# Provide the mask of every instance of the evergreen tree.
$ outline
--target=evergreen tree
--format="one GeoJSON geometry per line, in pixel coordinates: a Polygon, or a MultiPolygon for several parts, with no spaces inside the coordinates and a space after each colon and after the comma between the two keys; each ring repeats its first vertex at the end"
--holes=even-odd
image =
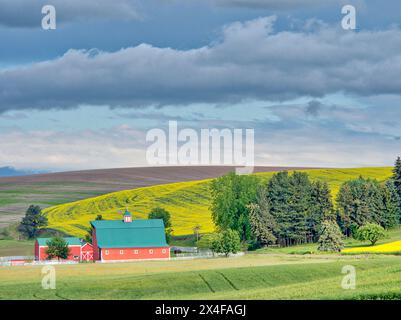
{"type": "Polygon", "coordinates": [[[385,206],[383,202],[383,195],[382,188],[377,180],[367,179],[360,177],[358,179],[347,181],[341,186],[337,197],[337,201],[339,216],[339,220],[340,224],[343,228],[344,233],[349,236],[359,227],[367,223],[372,222],[382,224],[383,222],[383,213],[385,210],[385,206]]]}
{"type": "Polygon", "coordinates": [[[326,182],[317,181],[312,184],[311,197],[311,203],[312,201],[307,219],[307,225],[309,233],[309,236],[313,242],[317,241],[322,223],[325,220],[335,220],[334,210],[329,187],[326,182]]]}
{"type": "Polygon", "coordinates": [[[255,204],[251,204],[248,206],[249,210],[249,217],[251,226],[251,230],[253,235],[256,239],[257,243],[261,245],[267,245],[275,243],[277,239],[274,234],[276,227],[277,226],[273,216],[271,215],[269,202],[267,198],[265,190],[263,188],[259,188],[257,195],[257,199],[255,204]]]}
{"type": "Polygon", "coordinates": [[[25,216],[22,220],[18,227],[18,231],[22,234],[29,239],[31,239],[37,236],[37,233],[40,228],[46,226],[48,222],[47,218],[43,214],[39,206],[31,205],[27,210],[25,216]]]}
{"type": "Polygon", "coordinates": [[[393,171],[393,175],[392,179],[395,187],[397,191],[400,200],[399,204],[401,209],[401,157],[397,157],[393,171]]]}
{"type": "Polygon", "coordinates": [[[318,182],[312,183],[306,173],[296,172],[291,176],[286,172],[280,172],[272,176],[267,186],[267,197],[270,204],[270,211],[276,222],[275,235],[278,239],[279,243],[284,246],[317,240],[321,224],[325,217],[332,217],[334,220],[333,209],[329,189],[326,183],[318,182]]]}
{"type": "Polygon", "coordinates": [[[390,228],[395,227],[399,224],[400,218],[400,209],[399,205],[400,201],[394,182],[392,180],[388,180],[382,188],[384,209],[382,217],[382,221],[381,225],[386,229],[390,228]]]}
{"type": "Polygon", "coordinates": [[[287,231],[290,239],[290,244],[297,244],[307,242],[307,238],[308,230],[307,221],[312,204],[312,185],[307,174],[308,173],[294,172],[290,179],[291,193],[288,214],[291,220],[291,224],[287,231]]]}
{"type": "Polygon", "coordinates": [[[344,245],[343,243],[341,231],[337,223],[331,220],[327,220],[322,223],[321,233],[318,242],[319,243],[318,250],[321,251],[325,251],[340,252],[344,245]]]}
{"type": "Polygon", "coordinates": [[[276,235],[281,245],[287,245],[289,237],[290,236],[288,231],[291,226],[292,221],[292,217],[290,215],[290,202],[292,190],[288,173],[289,172],[279,172],[273,175],[269,181],[267,187],[267,195],[270,205],[270,211],[275,220],[277,224],[276,231],[276,235]]]}

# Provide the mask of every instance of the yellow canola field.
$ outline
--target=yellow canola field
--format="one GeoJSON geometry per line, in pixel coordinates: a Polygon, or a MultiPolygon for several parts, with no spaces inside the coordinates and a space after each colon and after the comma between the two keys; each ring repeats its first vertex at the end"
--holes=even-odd
{"type": "MultiPolygon", "coordinates": [[[[195,226],[199,224],[201,228],[200,233],[214,232],[215,228],[211,218],[210,203],[211,205],[210,184],[211,180],[203,180],[201,181],[181,182],[177,183],[153,186],[116,192],[96,197],[50,207],[44,210],[49,222],[48,228],[59,230],[73,236],[84,237],[90,225],[89,221],[94,220],[99,213],[106,219],[121,219],[123,211],[127,208],[133,215],[134,219],[145,219],[152,208],[159,206],[164,208],[171,213],[173,228],[173,234],[177,236],[192,234],[195,226]]],[[[308,173],[312,180],[326,181],[330,188],[334,200],[342,182],[360,177],[373,178],[383,182],[392,175],[392,167],[381,167],[379,168],[326,169],[300,170],[308,173]]],[[[256,175],[268,180],[275,172],[256,173],[256,175]]]]}
{"type": "Polygon", "coordinates": [[[360,247],[345,249],[342,250],[342,253],[394,253],[401,252],[401,241],[397,241],[389,243],[374,246],[360,247]]]}

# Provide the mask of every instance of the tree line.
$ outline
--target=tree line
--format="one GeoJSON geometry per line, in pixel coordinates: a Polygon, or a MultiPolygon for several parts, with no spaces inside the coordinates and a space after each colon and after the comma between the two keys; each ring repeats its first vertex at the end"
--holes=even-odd
{"type": "Polygon", "coordinates": [[[345,236],[352,236],[356,237],[358,228],[370,224],[374,224],[386,229],[400,225],[401,207],[401,158],[397,158],[392,177],[385,182],[381,183],[374,179],[368,179],[361,177],[346,182],[341,185],[334,205],[328,183],[320,181],[312,181],[307,173],[295,171],[292,175],[285,171],[276,173],[267,181],[252,175],[242,176],[231,173],[213,180],[211,187],[212,201],[211,208],[213,220],[218,229],[222,231],[230,229],[237,232],[242,242],[247,242],[250,248],[276,244],[283,246],[287,246],[318,241],[326,231],[324,238],[338,237],[332,233],[341,232],[345,236]]]}

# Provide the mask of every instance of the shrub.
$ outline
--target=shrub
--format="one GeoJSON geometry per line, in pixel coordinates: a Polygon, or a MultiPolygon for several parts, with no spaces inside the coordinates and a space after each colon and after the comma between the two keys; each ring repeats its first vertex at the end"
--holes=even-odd
{"type": "Polygon", "coordinates": [[[327,220],[322,223],[322,227],[320,236],[318,241],[319,245],[318,250],[321,251],[325,251],[340,252],[344,245],[342,240],[343,236],[337,223],[333,221],[327,220]]]}
{"type": "Polygon", "coordinates": [[[375,245],[378,240],[384,238],[386,234],[384,228],[377,224],[373,223],[369,223],[369,224],[359,227],[356,233],[356,237],[358,240],[365,241],[370,241],[371,245],[375,245]]]}
{"type": "Polygon", "coordinates": [[[239,234],[235,231],[230,229],[226,229],[228,230],[225,230],[221,233],[215,236],[211,243],[211,250],[216,253],[224,253],[227,258],[231,252],[234,254],[240,251],[241,249],[241,243],[239,234]]]}

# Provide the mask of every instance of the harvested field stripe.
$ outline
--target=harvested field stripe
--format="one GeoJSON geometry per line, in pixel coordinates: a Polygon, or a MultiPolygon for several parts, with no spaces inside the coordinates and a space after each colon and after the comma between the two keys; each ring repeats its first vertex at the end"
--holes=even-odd
{"type": "Polygon", "coordinates": [[[221,272],[216,272],[221,275],[230,286],[235,290],[239,290],[240,289],[236,287],[232,281],[221,272]]]}
{"type": "Polygon", "coordinates": [[[201,274],[198,274],[199,276],[207,286],[212,293],[216,293],[215,292],[211,286],[201,274]]]}

